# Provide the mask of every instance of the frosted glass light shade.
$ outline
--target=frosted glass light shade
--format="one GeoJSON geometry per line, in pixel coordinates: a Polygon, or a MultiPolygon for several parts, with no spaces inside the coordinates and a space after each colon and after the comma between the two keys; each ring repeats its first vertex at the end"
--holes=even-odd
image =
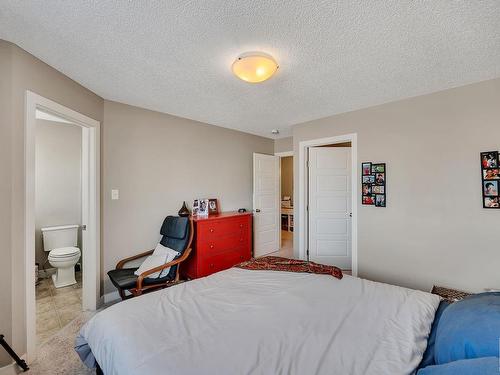
{"type": "Polygon", "coordinates": [[[278,69],[278,65],[272,56],[261,53],[250,53],[239,56],[232,65],[232,70],[235,75],[242,80],[251,83],[257,83],[262,82],[272,77],[278,69]]]}

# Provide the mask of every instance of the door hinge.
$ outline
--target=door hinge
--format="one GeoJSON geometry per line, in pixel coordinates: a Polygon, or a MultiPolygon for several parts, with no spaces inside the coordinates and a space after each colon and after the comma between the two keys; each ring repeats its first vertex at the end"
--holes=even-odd
{"type": "Polygon", "coordinates": [[[309,260],[309,249],[307,249],[306,252],[307,257],[309,260]]]}

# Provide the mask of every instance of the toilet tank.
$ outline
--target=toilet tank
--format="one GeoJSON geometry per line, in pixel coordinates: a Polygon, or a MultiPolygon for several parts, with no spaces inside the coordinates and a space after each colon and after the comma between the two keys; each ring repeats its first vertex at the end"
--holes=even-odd
{"type": "Polygon", "coordinates": [[[52,249],[64,247],[77,247],[78,231],[79,225],[63,225],[65,226],[46,227],[41,229],[43,240],[43,246],[45,251],[51,251],[52,249]]]}

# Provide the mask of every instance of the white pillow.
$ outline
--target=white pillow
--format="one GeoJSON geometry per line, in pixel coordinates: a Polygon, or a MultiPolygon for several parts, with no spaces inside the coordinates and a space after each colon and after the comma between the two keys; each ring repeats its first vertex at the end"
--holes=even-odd
{"type": "MultiPolygon", "coordinates": [[[[168,247],[163,246],[161,243],[158,243],[154,251],[153,250],[153,255],[161,255],[166,257],[165,263],[171,262],[173,260],[177,257],[180,253],[168,247]]],[[[164,269],[159,276],[161,278],[167,276],[170,270],[169,266],[168,268],[164,269]]]]}
{"type": "MultiPolygon", "coordinates": [[[[162,265],[166,263],[166,256],[164,255],[149,255],[143,262],[140,266],[134,273],[134,274],[138,276],[142,273],[146,271],[157,267],[162,265]]],[[[155,278],[159,277],[160,273],[161,272],[156,272],[152,274],[150,274],[146,277],[150,278],[155,278]]]]}

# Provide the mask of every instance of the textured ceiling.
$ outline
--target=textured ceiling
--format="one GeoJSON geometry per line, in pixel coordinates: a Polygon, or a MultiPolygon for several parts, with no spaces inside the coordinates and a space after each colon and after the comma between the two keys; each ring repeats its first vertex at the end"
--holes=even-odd
{"type": "Polygon", "coordinates": [[[0,38],[13,42],[106,99],[117,101],[272,138],[271,129],[280,128],[280,137],[290,134],[291,125],[339,113],[488,79],[500,77],[500,1],[448,0],[419,1],[247,0],[219,1],[162,1],[0,0],[0,38]],[[281,65],[277,75],[267,82],[255,86],[232,77],[230,66],[239,53],[256,50],[272,54],[281,65]]]}

